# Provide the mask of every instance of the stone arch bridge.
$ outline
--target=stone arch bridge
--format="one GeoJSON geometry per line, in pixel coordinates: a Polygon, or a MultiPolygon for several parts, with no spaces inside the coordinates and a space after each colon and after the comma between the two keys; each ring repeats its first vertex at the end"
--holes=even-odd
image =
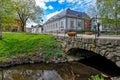
{"type": "Polygon", "coordinates": [[[92,38],[88,37],[81,37],[79,36],[75,37],[61,36],[57,36],[56,39],[57,41],[61,42],[63,50],[66,54],[67,54],[69,50],[73,48],[77,48],[91,51],[97,53],[95,54],[99,54],[106,57],[108,59],[109,59],[114,62],[120,67],[120,39],[114,38],[104,38],[106,37],[102,38],[97,38],[99,37],[95,38],[91,37],[92,38]]]}

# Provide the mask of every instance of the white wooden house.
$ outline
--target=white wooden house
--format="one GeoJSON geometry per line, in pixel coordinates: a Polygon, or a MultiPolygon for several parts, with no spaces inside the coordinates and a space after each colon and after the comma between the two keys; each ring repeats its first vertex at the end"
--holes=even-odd
{"type": "Polygon", "coordinates": [[[32,31],[30,32],[35,33],[42,33],[43,31],[43,26],[41,25],[35,25],[37,26],[32,26],[32,31]]]}
{"type": "Polygon", "coordinates": [[[90,28],[90,18],[86,13],[82,12],[75,11],[73,10],[67,9],[63,11],[54,16],[47,20],[48,21],[44,23],[43,28],[43,29],[45,33],[50,32],[63,32],[71,30],[77,31],[80,30],[84,30],[86,28],[90,28]]]}

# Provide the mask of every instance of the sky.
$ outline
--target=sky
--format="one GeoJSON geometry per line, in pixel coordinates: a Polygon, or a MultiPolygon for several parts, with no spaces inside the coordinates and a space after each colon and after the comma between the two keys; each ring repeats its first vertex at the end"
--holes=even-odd
{"type": "MultiPolygon", "coordinates": [[[[90,15],[91,18],[92,16],[93,15],[89,14],[91,5],[93,7],[95,7],[96,1],[97,0],[34,0],[36,1],[36,5],[40,6],[43,10],[44,12],[44,16],[42,17],[43,19],[43,23],[44,23],[51,17],[66,9],[70,8],[72,10],[83,12],[89,13],[87,14],[90,15]]],[[[36,23],[30,22],[32,23],[28,25],[30,26],[31,25],[36,25],[36,23]]]]}

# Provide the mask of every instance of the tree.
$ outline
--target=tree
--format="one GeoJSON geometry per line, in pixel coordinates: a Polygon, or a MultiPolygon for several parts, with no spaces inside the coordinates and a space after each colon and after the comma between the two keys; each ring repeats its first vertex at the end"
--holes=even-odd
{"type": "Polygon", "coordinates": [[[42,19],[37,17],[40,16],[41,16],[43,12],[41,8],[35,5],[35,0],[15,0],[13,1],[14,5],[14,8],[16,12],[16,13],[18,16],[18,17],[20,20],[21,31],[25,31],[26,29],[26,21],[29,19],[35,21],[39,22],[37,21],[42,19]]]}
{"type": "MultiPolygon", "coordinates": [[[[103,19],[102,20],[103,22],[106,22],[110,24],[114,24],[114,28],[117,30],[118,30],[120,24],[120,1],[119,0],[97,0],[97,8],[98,8],[99,14],[103,19]]],[[[118,31],[117,31],[118,32],[118,31]]]]}
{"type": "Polygon", "coordinates": [[[2,39],[2,25],[5,24],[13,22],[13,13],[12,4],[11,0],[0,0],[0,39],[2,39]]]}
{"type": "Polygon", "coordinates": [[[89,5],[88,9],[87,10],[88,15],[91,17],[95,17],[97,14],[97,10],[96,6],[92,5],[89,5]]]}

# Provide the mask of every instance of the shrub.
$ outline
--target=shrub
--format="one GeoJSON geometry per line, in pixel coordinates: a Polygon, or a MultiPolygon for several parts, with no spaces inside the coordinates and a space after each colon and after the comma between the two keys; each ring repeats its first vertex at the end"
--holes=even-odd
{"type": "Polygon", "coordinates": [[[51,55],[53,53],[49,52],[43,55],[44,60],[45,59],[48,59],[51,55]]]}
{"type": "Polygon", "coordinates": [[[93,76],[87,80],[104,80],[104,78],[100,75],[96,75],[94,76],[93,76]]]}
{"type": "Polygon", "coordinates": [[[62,55],[62,53],[61,52],[57,52],[56,55],[57,57],[61,57],[62,55]]]}

